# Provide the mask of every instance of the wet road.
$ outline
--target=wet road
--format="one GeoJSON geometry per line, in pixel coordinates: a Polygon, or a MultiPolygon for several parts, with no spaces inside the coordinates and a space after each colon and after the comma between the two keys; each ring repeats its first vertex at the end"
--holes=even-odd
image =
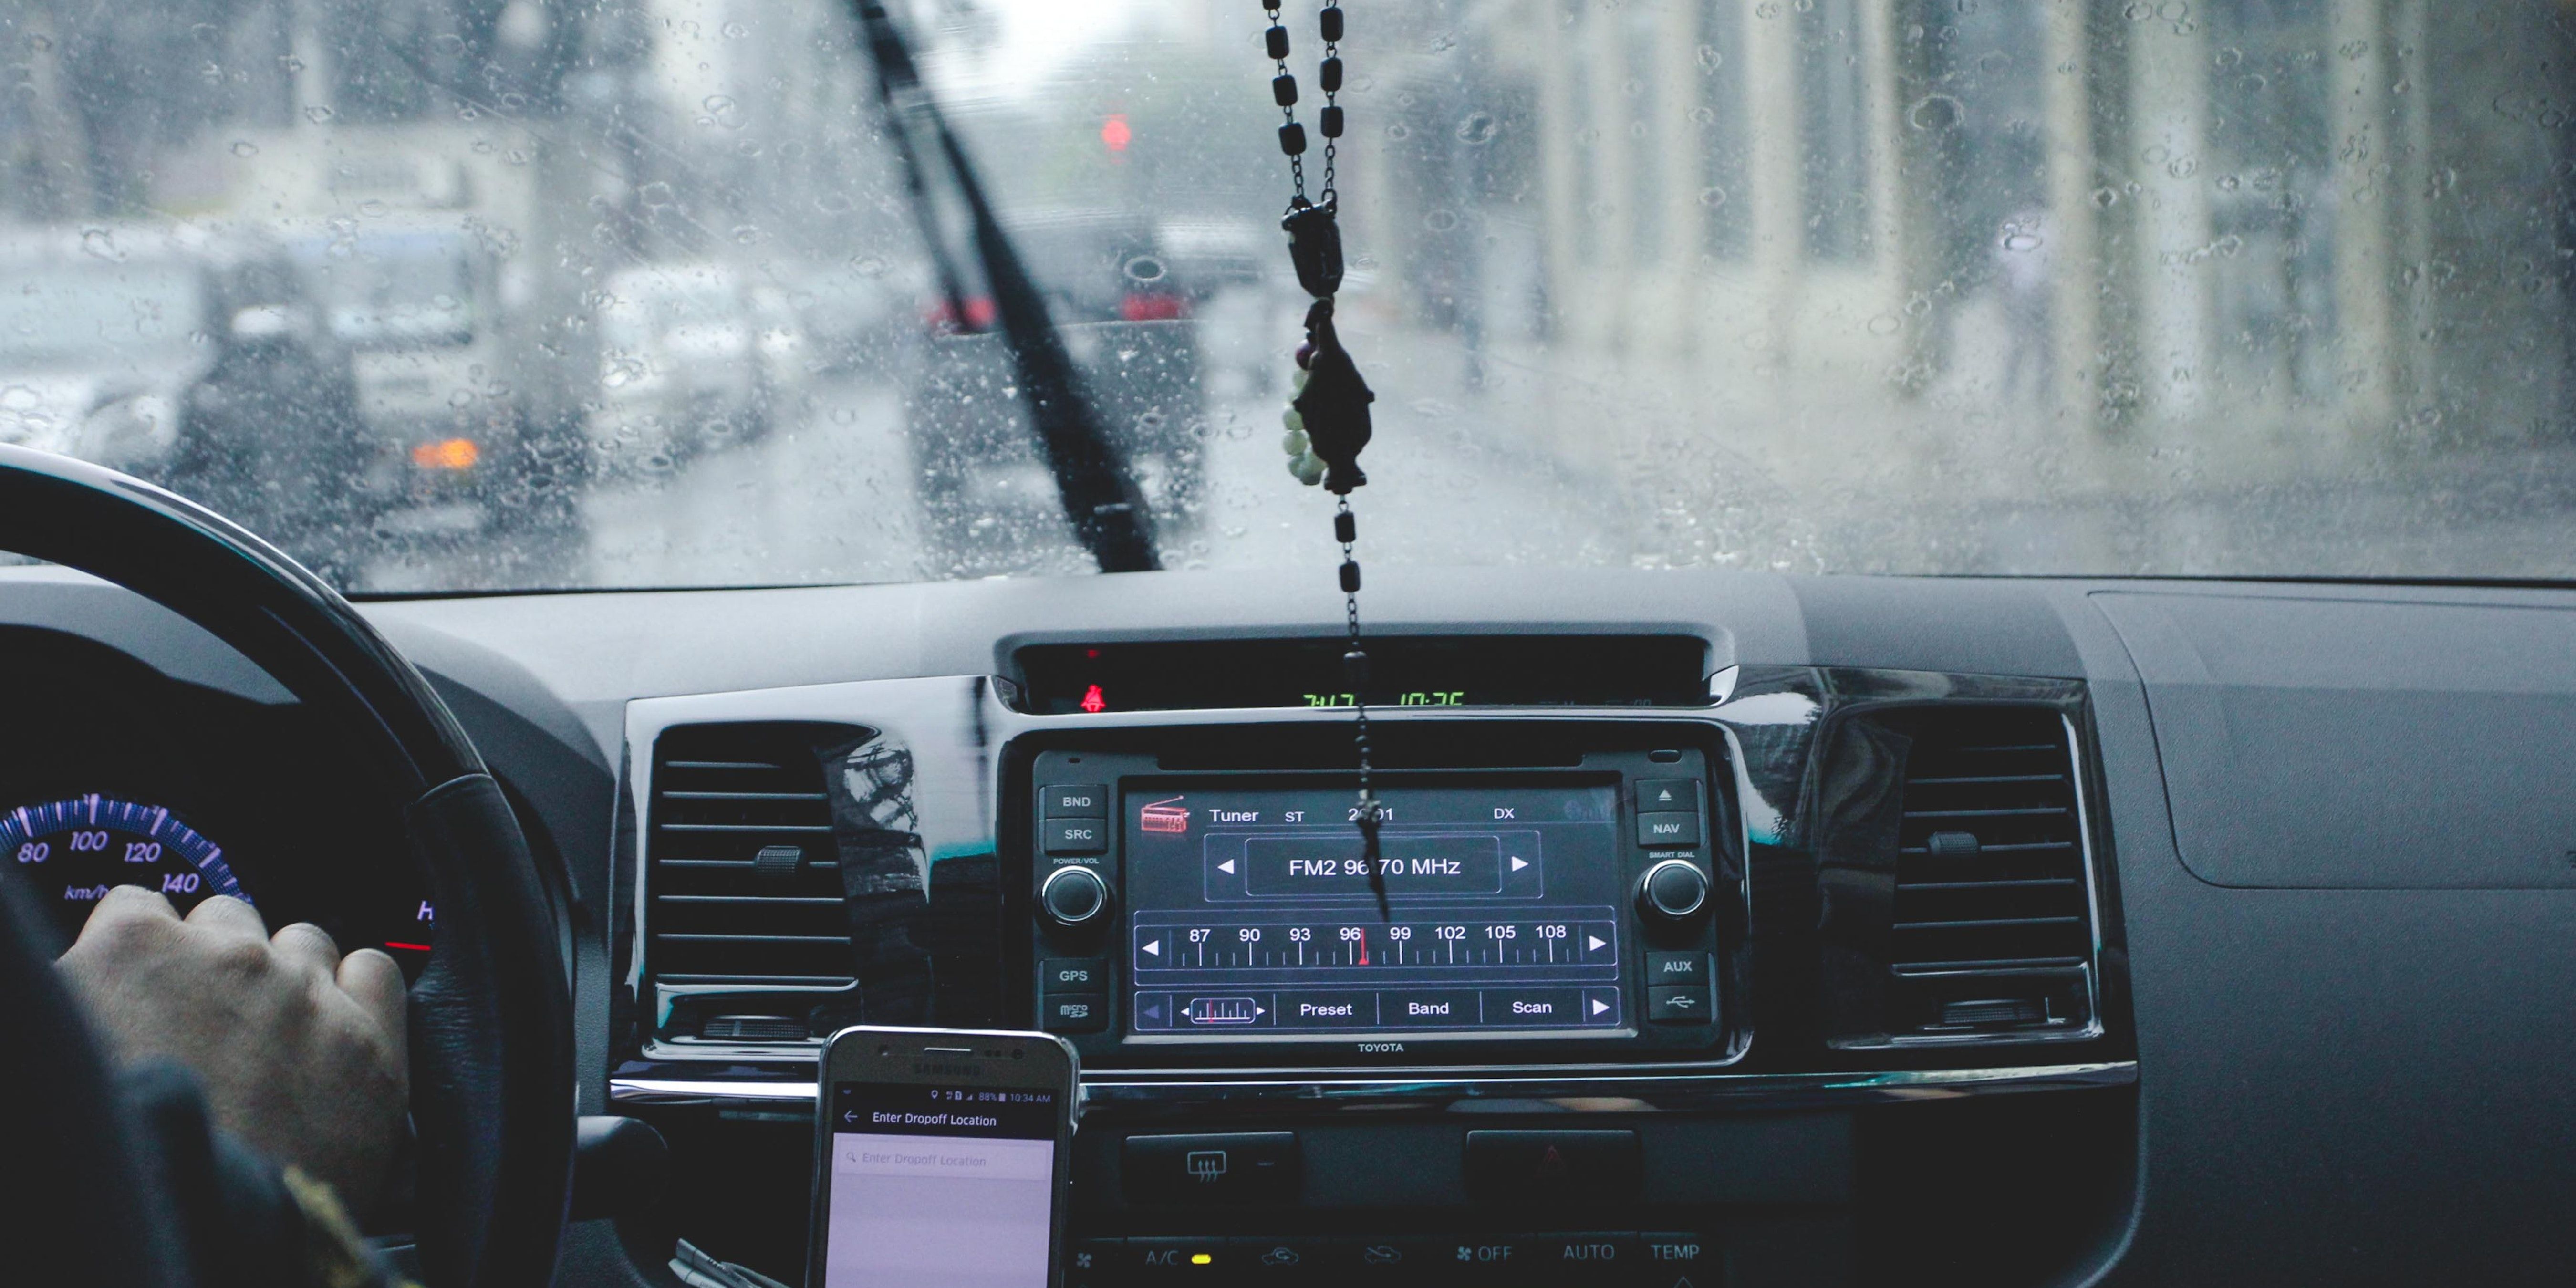
{"type": "MultiPolygon", "coordinates": [[[[359,567],[355,589],[382,591],[553,586],[660,586],[871,582],[965,575],[1086,572],[1093,566],[1064,523],[1051,476],[1033,458],[991,463],[953,514],[925,514],[901,385],[888,375],[820,376],[790,399],[794,409],[763,439],[685,458],[662,474],[603,479],[587,487],[570,524],[527,532],[414,520],[411,533],[389,535],[359,567]],[[940,531],[962,534],[963,550],[935,538],[940,531]]],[[[1381,366],[1376,440],[1364,459],[1373,484],[1355,495],[1368,558],[1458,567],[1536,559],[1552,562],[1622,561],[1628,541],[1612,484],[1565,469],[1496,412],[1514,397],[1508,384],[1462,393],[1454,356],[1433,349],[1381,366]]],[[[1203,492],[1190,509],[1156,516],[1166,567],[1280,567],[1328,578],[1339,557],[1331,539],[1332,497],[1290,476],[1281,445],[1285,382],[1262,371],[1265,351],[1281,369],[1295,332],[1293,314],[1252,301],[1202,328],[1207,357],[1203,492]]],[[[1162,499],[1149,472],[1148,502],[1162,499]]]]}

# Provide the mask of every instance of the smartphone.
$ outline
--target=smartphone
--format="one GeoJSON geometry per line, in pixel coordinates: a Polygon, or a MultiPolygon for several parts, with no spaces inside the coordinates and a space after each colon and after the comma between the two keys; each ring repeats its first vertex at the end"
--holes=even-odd
{"type": "Polygon", "coordinates": [[[1057,1288],[1078,1074],[1075,1052],[1063,1039],[1042,1033],[857,1026],[836,1032],[822,1057],[807,1285],[811,1288],[1057,1288]]]}

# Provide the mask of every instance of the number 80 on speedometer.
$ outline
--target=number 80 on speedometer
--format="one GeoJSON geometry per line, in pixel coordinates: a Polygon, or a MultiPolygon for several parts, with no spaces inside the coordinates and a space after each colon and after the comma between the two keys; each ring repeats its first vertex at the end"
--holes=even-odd
{"type": "Polygon", "coordinates": [[[0,817],[0,850],[53,908],[57,923],[74,932],[112,886],[132,885],[162,893],[183,914],[203,899],[219,893],[250,901],[218,847],[164,808],[94,794],[14,808],[0,817]]]}

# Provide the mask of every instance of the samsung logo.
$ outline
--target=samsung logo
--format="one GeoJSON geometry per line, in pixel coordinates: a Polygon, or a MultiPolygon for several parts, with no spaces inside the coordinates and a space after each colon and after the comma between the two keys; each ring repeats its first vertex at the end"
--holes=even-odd
{"type": "Polygon", "coordinates": [[[917,1061],[912,1065],[912,1072],[919,1074],[926,1074],[969,1077],[980,1076],[983,1071],[981,1065],[940,1063],[917,1061]]]}

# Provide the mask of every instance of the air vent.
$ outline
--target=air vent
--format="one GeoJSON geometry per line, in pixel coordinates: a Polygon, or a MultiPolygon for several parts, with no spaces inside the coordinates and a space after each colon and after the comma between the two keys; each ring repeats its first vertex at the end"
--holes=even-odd
{"type": "Polygon", "coordinates": [[[2093,934],[2073,758],[2062,717],[2047,708],[1937,708],[1910,712],[1890,721],[1910,735],[1901,808],[1889,958],[1893,1031],[1924,1035],[2081,1029],[2091,1024],[2089,976],[2093,934]]]}
{"type": "MultiPolygon", "coordinates": [[[[649,966],[655,982],[696,992],[734,986],[751,993],[767,988],[838,987],[851,984],[851,956],[821,750],[861,737],[862,731],[842,726],[784,723],[686,726],[665,730],[656,743],[649,818],[649,966]]],[[[702,1037],[754,1038],[746,1017],[729,1013],[708,1021],[702,1037]]]]}

